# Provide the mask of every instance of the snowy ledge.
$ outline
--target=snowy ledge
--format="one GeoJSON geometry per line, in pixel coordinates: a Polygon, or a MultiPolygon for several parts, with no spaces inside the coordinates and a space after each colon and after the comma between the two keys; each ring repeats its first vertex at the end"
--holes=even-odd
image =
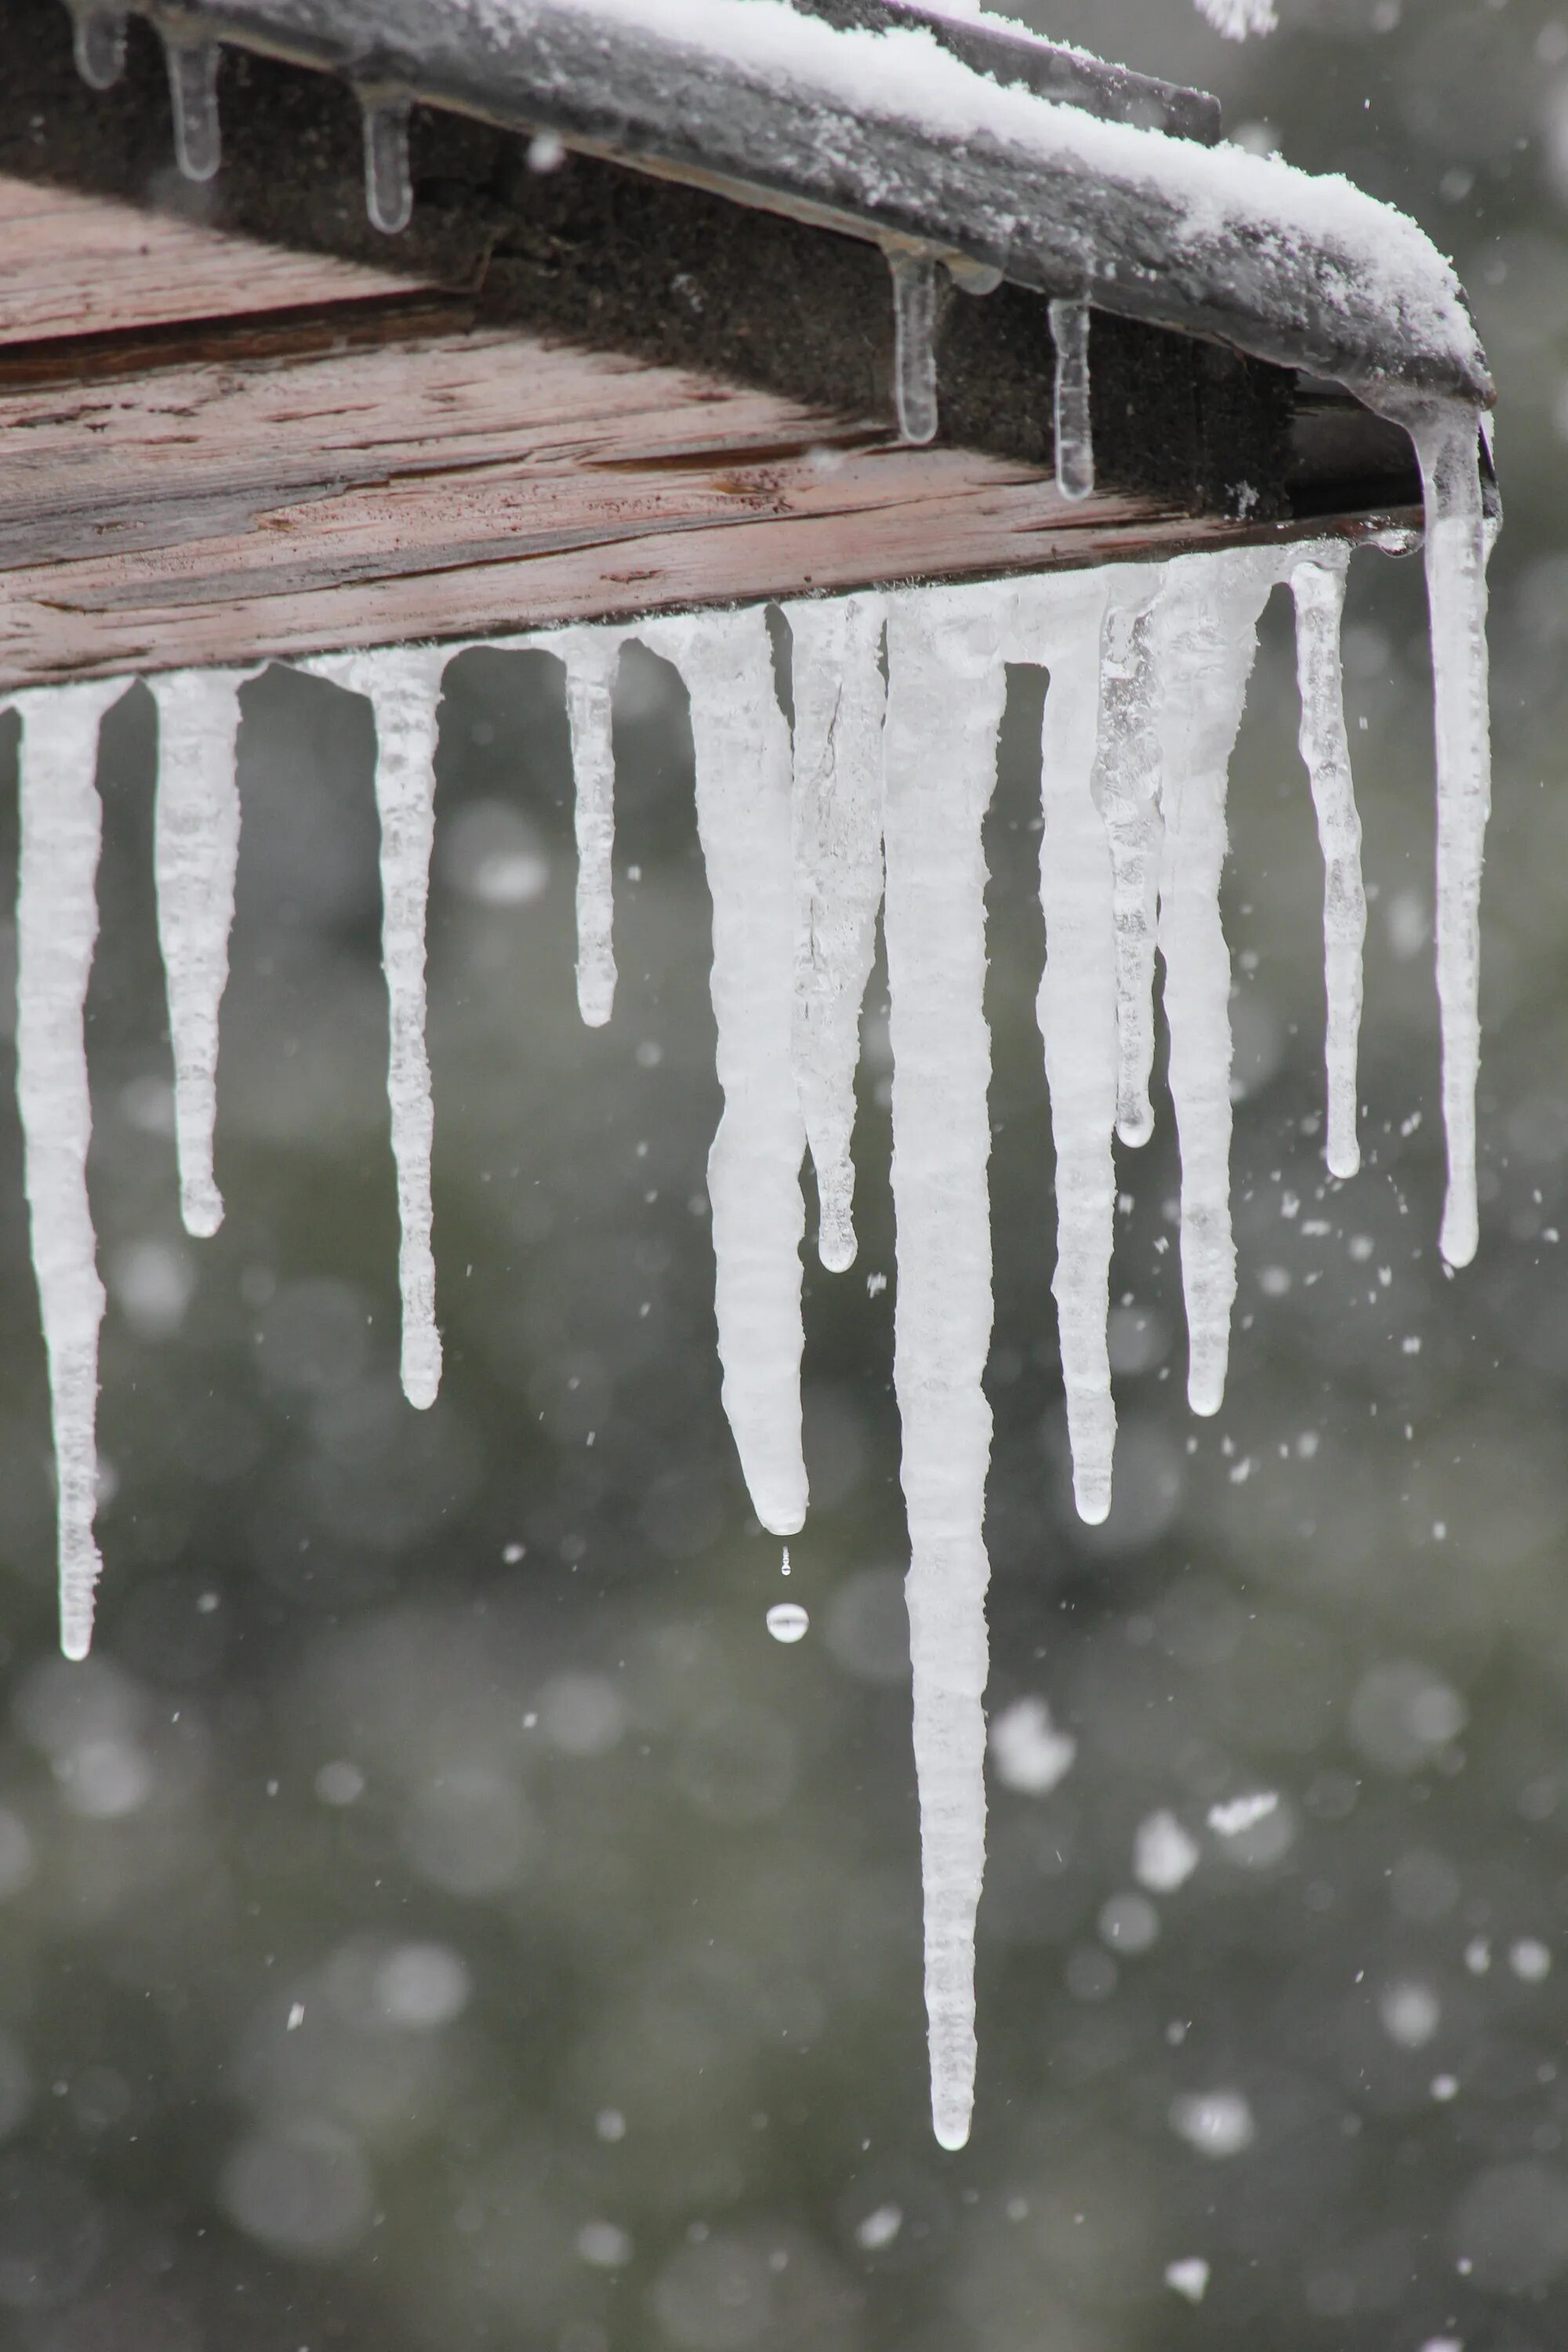
{"type": "Polygon", "coordinates": [[[1408,218],[1335,176],[1311,177],[1278,160],[1094,115],[979,72],[918,22],[874,31],[835,26],[774,0],[185,0],[178,8],[145,8],[176,48],[218,40],[339,74],[370,95],[405,94],[508,128],[552,132],[569,144],[871,239],[942,252],[1037,291],[1085,299],[1098,309],[1196,336],[1344,383],[1372,405],[1411,392],[1489,405],[1493,386],[1452,266],[1408,218]]]}

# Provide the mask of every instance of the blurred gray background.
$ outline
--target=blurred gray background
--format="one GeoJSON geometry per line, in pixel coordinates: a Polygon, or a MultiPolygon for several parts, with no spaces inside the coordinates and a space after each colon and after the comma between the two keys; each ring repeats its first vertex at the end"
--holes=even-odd
{"type": "MultiPolygon", "coordinates": [[[[437,1241],[448,1372],[427,1417],[398,1388],[368,712],[327,686],[274,669],[246,689],[239,908],[225,1009],[218,1170],[229,1216],[200,1245],[180,1233],[150,868],[151,699],[133,689],[103,734],[103,933],[89,1003],[103,1334],[105,1573],[92,1660],[69,1668],[53,1652],[51,1474],[9,1083],[0,1088],[0,2344],[27,2352],[1556,2352],[1568,2340],[1568,994],[1562,917],[1568,513],[1568,22],[1534,1],[1287,0],[1271,40],[1219,41],[1181,0],[1024,11],[1041,28],[1220,91],[1231,131],[1408,207],[1454,253],[1501,384],[1500,462],[1510,519],[1493,567],[1496,811],[1485,898],[1482,1252],[1448,1278],[1435,1250],[1439,1207],[1429,717],[1419,565],[1365,555],[1352,567],[1347,686],[1372,895],[1363,1093],[1366,1168],[1352,1185],[1321,1163],[1321,877],[1296,746],[1289,614],[1277,597],[1233,776],[1239,1305],[1229,1402],[1215,1423],[1189,1420],[1183,1396],[1169,1110],[1143,1155],[1123,1155],[1114,1324],[1121,1433],[1116,1507],[1102,1530],[1071,1515],[1053,1312],[1051,1157],[1033,1000],[1043,945],[1032,898],[1041,679],[1016,672],[990,826],[996,1316],[991,1864],[981,1916],[979,2100],[971,2146],[943,2156],[927,2121],[894,1409],[885,989],[873,981],[862,1072],[858,1265],[843,1278],[807,1266],[807,1433],[815,1505],[788,1582],[750,1518],[718,1401],[704,1160],[718,1110],[684,702],[673,674],[628,656],[617,705],[621,973],[613,1025],[589,1033],[574,1000],[569,772],[559,669],[542,656],[464,655],[448,674],[431,919],[437,1241]],[[1230,1839],[1210,1807],[1258,1790],[1279,1802],[1230,1839]],[[769,1639],[773,1601],[804,1601],[812,1630],[797,1647],[769,1639]]],[[[0,720],[5,873],[14,860],[14,721],[0,720]]]]}

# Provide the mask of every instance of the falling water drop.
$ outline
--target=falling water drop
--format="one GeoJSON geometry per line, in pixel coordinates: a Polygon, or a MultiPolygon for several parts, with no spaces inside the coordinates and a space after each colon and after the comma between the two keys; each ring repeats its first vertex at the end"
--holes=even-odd
{"type": "Polygon", "coordinates": [[[766,1629],[776,1642],[788,1645],[799,1643],[809,1628],[808,1612],[797,1602],[776,1603],[766,1612],[766,1629]]]}
{"type": "Polygon", "coordinates": [[[409,155],[410,100],[405,94],[366,97],[362,100],[366,207],[371,223],[383,233],[396,234],[406,227],[412,215],[414,200],[409,155]]]}
{"type": "Polygon", "coordinates": [[[190,181],[205,183],[216,175],[221,159],[221,141],[216,84],[221,47],[214,42],[176,40],[165,37],[165,50],[173,108],[176,156],[180,173],[190,181]]]}

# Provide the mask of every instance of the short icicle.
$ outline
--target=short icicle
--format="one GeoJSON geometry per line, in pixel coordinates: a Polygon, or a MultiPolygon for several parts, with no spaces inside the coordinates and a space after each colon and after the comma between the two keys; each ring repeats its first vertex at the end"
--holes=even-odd
{"type": "Polygon", "coordinates": [[[1366,913],[1361,855],[1362,836],[1353,788],[1343,708],[1340,643],[1348,550],[1324,545],[1291,568],[1290,582],[1296,614],[1296,652],[1300,709],[1299,745],[1310,779],[1324,867],[1323,917],[1326,1013],[1326,1161],[1331,1174],[1343,1180],[1354,1175],[1361,1164],[1357,1134],[1357,1066],[1366,913]]]}
{"type": "Polygon", "coordinates": [[[434,824],[435,760],[442,675],[453,648],[417,646],[321,659],[310,665],[315,672],[371,701],[376,733],[375,793],[380,827],[383,961],[389,1007],[388,1101],[400,1219],[401,1378],[407,1401],[420,1410],[433,1405],[440,1384],[442,1356],[436,1310],[431,1176],[434,1112],[426,1044],[426,923],[434,824]]]}
{"type": "Polygon", "coordinates": [[[882,896],[882,740],[885,692],[879,660],[886,606],[879,596],[860,595],[786,606],[794,649],[794,839],[797,917],[793,1043],[795,1074],[816,1172],[820,1206],[818,1245],[823,1265],[842,1272],[854,1261],[852,1138],[861,1007],[874,957],[877,913],[882,896]]]}
{"type": "Polygon", "coordinates": [[[984,1868],[987,1559],[982,1533],[992,1419],[982,1384],[992,1326],[992,1262],[987,1189],[989,1035],[984,1010],[985,874],[981,825],[994,783],[996,738],[1005,690],[999,594],[934,590],[889,599],[885,827],[887,867],[886,928],[892,1048],[892,1181],[897,1227],[895,1384],[902,1424],[901,1472],[911,1553],[907,1580],[922,1861],[925,1969],[934,2134],[944,2147],[962,2147],[969,2134],[975,2064],[973,1931],[984,1868]]]}
{"type": "Polygon", "coordinates": [[[804,1128],[790,1063],[795,913],[791,876],[790,741],[775,691],[771,645],[762,607],[646,625],[637,633],[651,650],[676,664],[688,688],[694,753],[698,826],[713,908],[712,1001],[717,1029],[717,1072],[725,1100],[708,1169],[716,1267],[716,1313],[724,1404],[757,1519],[774,1535],[789,1536],[804,1525],[807,1501],[800,1400],[804,1128]]]}
{"type": "Polygon", "coordinates": [[[1047,310],[1055,350],[1054,431],[1056,483],[1060,495],[1073,502],[1088,499],[1095,488],[1095,474],[1090,415],[1089,334],[1090,316],[1087,302],[1076,298],[1050,299],[1047,310]]]}
{"type": "Polygon", "coordinates": [[[31,692],[13,698],[22,719],[16,1006],[16,1077],[33,1259],[47,1357],[57,1483],[60,1644],[67,1657],[80,1660],[89,1651],[100,1559],[94,1534],[97,1479],[96,1414],[99,1335],[104,1306],[86,1176],[91,1122],[84,1030],[84,1008],[98,927],[96,884],[102,813],[95,781],[101,716],[126,690],[122,680],[31,692]]]}
{"type": "Polygon", "coordinates": [[[175,1127],[183,1222],[193,1235],[216,1234],[225,1211],[213,1172],[220,1006],[227,982],[240,824],[236,763],[241,673],[214,670],[165,674],[148,680],[159,711],[159,749],[154,842],[158,932],[164,968],[174,1076],[175,1127]]]}
{"type": "Polygon", "coordinates": [[[1151,650],[1152,610],[1160,575],[1152,571],[1129,566],[1120,571],[1109,592],[1100,658],[1100,707],[1092,790],[1106,830],[1111,867],[1115,946],[1117,1059],[1117,1133],[1124,1144],[1142,1147],[1153,1132],[1150,1089],[1154,1047],[1153,990],[1160,860],[1163,837],[1154,668],[1151,650]]]}
{"type": "Polygon", "coordinates": [[[166,37],[164,45],[173,112],[176,159],[182,176],[199,184],[216,177],[221,164],[221,136],[217,89],[221,47],[216,42],[166,37]]]}
{"type": "Polygon", "coordinates": [[[1223,1403],[1237,1273],[1229,1201],[1231,1104],[1230,959],[1221,923],[1220,885],[1226,847],[1226,776],[1256,652],[1258,618],[1279,569],[1277,556],[1245,551],[1180,557],[1172,562],[1153,616],[1152,649],[1158,681],[1163,833],[1158,934],[1165,971],[1164,1003],[1170,1039],[1169,1080],[1179,1140],[1182,1271],[1189,1343],[1188,1400],[1194,1412],[1212,1416],[1223,1403]]]}
{"type": "Polygon", "coordinates": [[[1479,1055],[1479,897],[1491,784],[1488,674],[1486,572],[1492,535],[1484,510],[1479,469],[1479,419],[1468,408],[1432,402],[1406,417],[1425,483],[1425,553],[1433,666],[1437,804],[1436,958],[1442,1030],[1442,1092],[1449,1177],[1439,1244],[1445,1260],[1456,1268],[1470,1263],[1477,1246],[1476,1097],[1479,1055]]]}
{"type": "Polygon", "coordinates": [[[363,139],[366,209],[371,224],[384,234],[395,235],[406,227],[412,216],[414,199],[410,165],[409,140],[411,104],[406,93],[367,94],[362,98],[363,139]]]}
{"type": "Polygon", "coordinates": [[[93,0],[73,0],[72,9],[74,61],[83,81],[94,90],[106,91],[119,82],[125,67],[127,22],[125,10],[117,5],[93,5],[93,0]]]}
{"type": "Polygon", "coordinates": [[[1116,1192],[1113,1143],[1117,1100],[1116,947],[1111,867],[1106,831],[1093,796],[1102,626],[1108,591],[1104,575],[1077,578],[1043,619],[1039,645],[1050,673],[1042,731],[1040,885],[1047,954],[1036,1003],[1049,1093],[1056,1162],[1057,1261],[1053,1276],[1077,1509],[1086,1523],[1100,1524],[1110,1507],[1115,1427],[1108,1349],[1109,1285],[1116,1192]]]}
{"type": "Polygon", "coordinates": [[[603,1026],[611,1019],[617,980],[613,944],[615,815],[614,805],[615,772],[611,697],[622,641],[618,632],[585,629],[559,639],[539,641],[565,660],[566,697],[573,760],[576,850],[577,996],[581,1018],[589,1026],[603,1026]]]}
{"type": "Polygon", "coordinates": [[[907,444],[924,446],[933,440],[940,425],[935,345],[938,296],[937,264],[929,255],[889,247],[888,257],[894,307],[894,382],[895,407],[900,436],[907,444]]]}

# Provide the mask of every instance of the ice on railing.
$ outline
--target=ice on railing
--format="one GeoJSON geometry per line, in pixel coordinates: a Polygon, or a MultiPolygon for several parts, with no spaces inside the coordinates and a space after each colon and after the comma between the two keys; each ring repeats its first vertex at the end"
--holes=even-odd
{"type": "MultiPolygon", "coordinates": [[[[1322,844],[1330,1172],[1353,1170],[1363,895],[1339,668],[1344,550],[1300,542],[1010,583],[893,591],[791,604],[793,740],[761,609],[566,630],[522,640],[562,659],[577,786],[579,1004],[590,1024],[612,1013],[613,688],[621,644],[633,635],[677,668],[689,700],[699,833],[714,912],[711,985],[723,1110],[709,1161],[722,1398],[757,1518],[782,1536],[802,1526],[808,1503],[801,1416],[803,1157],[816,1164],[824,1265],[853,1260],[851,1140],[860,1013],[882,908],[888,963],[897,1285],[894,1377],[900,1416],[934,2124],[948,2147],[966,2137],[974,2068],[973,1928],[984,1855],[985,1502],[991,1420],[982,1384],[992,1322],[983,821],[991,793],[1009,661],[1045,668],[1039,884],[1047,956],[1037,1003],[1056,1141],[1056,1298],[1076,1498],[1086,1520],[1110,1510],[1115,1429],[1106,1334],[1115,1194],[1114,1141],[1146,1138],[1159,956],[1180,1164],[1181,1245],[1193,1408],[1213,1413],[1223,1397],[1237,1268],[1230,1221],[1230,961],[1220,915],[1227,778],[1265,603],[1276,585],[1294,593],[1303,757],[1322,844]]],[[[62,1643],[80,1656],[91,1632],[99,1285],[84,1174],[89,1129],[82,1012],[96,929],[97,724],[121,687],[95,683],[18,697],[23,721],[17,1085],[58,1465],[62,1643]]],[[[1484,621],[1487,551],[1473,415],[1414,406],[1407,417],[1426,481],[1438,797],[1437,952],[1450,1183],[1441,1245],[1457,1265],[1475,1250],[1478,903],[1489,786],[1484,621]]],[[[376,727],[392,1131],[402,1224],[405,1387],[428,1404],[439,1374],[430,1217],[431,1097],[425,1038],[425,919],[435,807],[436,719],[447,646],[321,658],[310,666],[371,700],[376,727]]],[[[237,837],[234,677],[161,679],[158,889],[176,1068],[183,1200],[193,1231],[211,1230],[221,1210],[211,1175],[213,1087],[237,837]]]]}

